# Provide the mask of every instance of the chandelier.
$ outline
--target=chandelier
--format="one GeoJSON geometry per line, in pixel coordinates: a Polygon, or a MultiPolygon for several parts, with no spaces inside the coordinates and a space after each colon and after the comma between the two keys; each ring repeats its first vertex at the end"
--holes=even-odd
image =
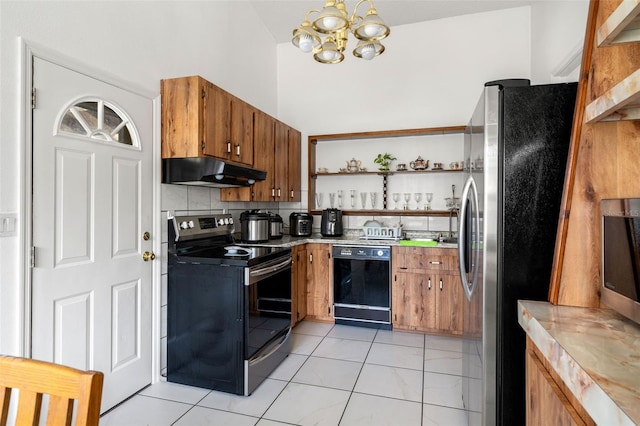
{"type": "Polygon", "coordinates": [[[370,60],[383,53],[385,49],[380,40],[386,38],[390,33],[390,28],[382,21],[373,5],[373,0],[358,0],[350,19],[343,0],[327,0],[321,11],[316,9],[309,10],[305,15],[305,19],[298,28],[293,31],[292,43],[306,53],[313,52],[314,59],[319,62],[329,64],[339,63],[343,61],[349,30],[359,40],[357,46],[353,51],[353,55],[366,60],[370,60]],[[369,8],[364,18],[356,14],[359,6],[365,2],[369,2],[369,8]],[[319,14],[313,22],[309,22],[309,16],[313,13],[319,14]]]}

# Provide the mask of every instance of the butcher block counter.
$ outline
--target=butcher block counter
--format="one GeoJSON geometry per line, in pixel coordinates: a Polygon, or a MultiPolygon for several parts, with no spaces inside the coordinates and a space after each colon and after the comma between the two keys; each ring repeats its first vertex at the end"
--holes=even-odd
{"type": "Polygon", "coordinates": [[[518,301],[519,323],[527,335],[527,424],[555,424],[640,425],[640,325],[608,309],[585,308],[553,305],[546,302],[518,301]],[[555,391],[557,399],[552,397],[555,391]]]}

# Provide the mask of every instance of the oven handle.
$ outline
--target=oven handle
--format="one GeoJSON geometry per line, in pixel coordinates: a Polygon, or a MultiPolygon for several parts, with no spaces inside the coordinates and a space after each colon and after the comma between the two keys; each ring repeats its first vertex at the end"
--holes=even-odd
{"type": "Polygon", "coordinates": [[[276,273],[287,268],[287,267],[291,265],[292,261],[292,256],[288,256],[285,260],[277,263],[254,269],[250,269],[250,273],[249,274],[251,278],[262,277],[266,275],[271,275],[276,273]]]}
{"type": "Polygon", "coordinates": [[[278,350],[290,336],[292,332],[292,328],[289,328],[286,334],[284,334],[277,342],[272,342],[268,348],[266,348],[262,351],[256,356],[248,361],[249,366],[252,366],[260,362],[264,359],[270,356],[278,350]]]}

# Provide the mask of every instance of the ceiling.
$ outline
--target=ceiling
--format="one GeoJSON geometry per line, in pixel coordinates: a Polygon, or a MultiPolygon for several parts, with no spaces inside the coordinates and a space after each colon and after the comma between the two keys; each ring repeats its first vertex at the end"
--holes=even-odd
{"type": "MultiPolygon", "coordinates": [[[[389,27],[462,15],[530,5],[534,2],[546,0],[374,0],[374,4],[380,16],[389,27]]],[[[289,42],[292,37],[292,31],[300,25],[306,12],[311,9],[321,9],[326,0],[250,0],[251,3],[277,43],[289,42]]],[[[352,12],[357,0],[345,0],[349,16],[352,12]]],[[[367,4],[362,4],[358,10],[358,15],[365,16],[367,9],[367,4]]]]}

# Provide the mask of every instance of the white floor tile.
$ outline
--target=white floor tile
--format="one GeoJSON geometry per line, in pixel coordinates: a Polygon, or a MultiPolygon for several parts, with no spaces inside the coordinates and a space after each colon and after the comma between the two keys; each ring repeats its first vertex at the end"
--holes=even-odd
{"type": "Polygon", "coordinates": [[[319,336],[306,335],[302,334],[295,334],[295,332],[292,336],[292,353],[303,355],[310,355],[315,349],[322,340],[323,338],[319,336]]]}
{"type": "Polygon", "coordinates": [[[297,373],[292,380],[294,382],[352,391],[362,367],[362,363],[327,358],[323,358],[311,356],[297,373]]]}
{"type": "Polygon", "coordinates": [[[262,418],[256,424],[256,426],[290,426],[290,424],[288,423],[284,423],[266,419],[262,418]]]}
{"type": "Polygon", "coordinates": [[[121,405],[117,407],[105,415],[100,418],[100,426],[119,426],[146,425],[163,426],[172,424],[190,409],[193,405],[144,396],[136,395],[121,405]]]}
{"type": "Polygon", "coordinates": [[[459,352],[445,351],[440,350],[426,349],[424,357],[424,369],[425,371],[442,373],[462,376],[462,361],[463,353],[459,352]]]}
{"type": "Polygon", "coordinates": [[[431,404],[463,409],[462,396],[462,377],[453,375],[428,372],[424,372],[424,391],[423,402],[431,404]]]}
{"type": "Polygon", "coordinates": [[[174,424],[176,426],[225,426],[229,425],[240,426],[254,426],[258,420],[258,418],[243,415],[214,409],[199,406],[195,406],[174,424]]]}
{"type": "Polygon", "coordinates": [[[287,383],[279,380],[266,379],[249,397],[221,392],[213,391],[197,404],[201,406],[257,417],[261,417],[268,408],[283,390],[287,383]]]}
{"type": "Polygon", "coordinates": [[[448,336],[430,335],[425,335],[425,349],[434,349],[452,351],[459,352],[463,352],[464,348],[464,340],[459,337],[448,336]]]}
{"type": "Polygon", "coordinates": [[[304,334],[319,336],[323,337],[327,335],[331,330],[334,326],[334,324],[324,323],[309,321],[304,321],[296,325],[293,329],[293,333],[304,334]]]}
{"type": "Polygon", "coordinates": [[[424,348],[425,337],[424,334],[394,331],[390,330],[379,330],[374,341],[376,343],[383,343],[424,348]]]}
{"type": "Polygon", "coordinates": [[[364,362],[370,347],[372,343],[368,342],[355,340],[342,339],[326,337],[318,346],[313,353],[314,356],[324,357],[359,362],[364,362]]]}
{"type": "Polygon", "coordinates": [[[327,336],[330,337],[364,341],[371,342],[373,341],[376,335],[377,329],[366,328],[362,327],[358,327],[343,325],[335,325],[328,334],[327,336]]]}
{"type": "Polygon", "coordinates": [[[194,405],[208,394],[212,390],[168,382],[159,382],[148,387],[139,392],[139,395],[154,397],[179,402],[186,403],[194,405]]]}
{"type": "Polygon", "coordinates": [[[369,364],[365,364],[357,381],[354,391],[357,392],[400,399],[418,402],[422,402],[422,372],[420,371],[400,368],[369,364]]]}
{"type": "Polygon", "coordinates": [[[293,353],[288,355],[286,359],[270,374],[269,378],[274,379],[288,381],[293,377],[307,359],[310,356],[306,355],[295,354],[293,353]]]}
{"type": "Polygon", "coordinates": [[[381,426],[387,425],[392,426],[410,426],[414,425],[419,426],[421,423],[421,405],[420,403],[381,397],[377,396],[354,393],[350,399],[339,426],[368,426],[372,425],[381,426]]]}
{"type": "Polygon", "coordinates": [[[290,383],[265,414],[264,418],[303,426],[310,425],[337,425],[349,398],[350,392],[294,383],[290,383]]]}
{"type": "Polygon", "coordinates": [[[378,343],[373,343],[365,362],[371,364],[376,364],[418,370],[422,370],[424,360],[422,348],[378,343]]]}
{"type": "Polygon", "coordinates": [[[467,412],[463,410],[427,404],[423,404],[423,415],[422,426],[468,426],[467,412]]]}

